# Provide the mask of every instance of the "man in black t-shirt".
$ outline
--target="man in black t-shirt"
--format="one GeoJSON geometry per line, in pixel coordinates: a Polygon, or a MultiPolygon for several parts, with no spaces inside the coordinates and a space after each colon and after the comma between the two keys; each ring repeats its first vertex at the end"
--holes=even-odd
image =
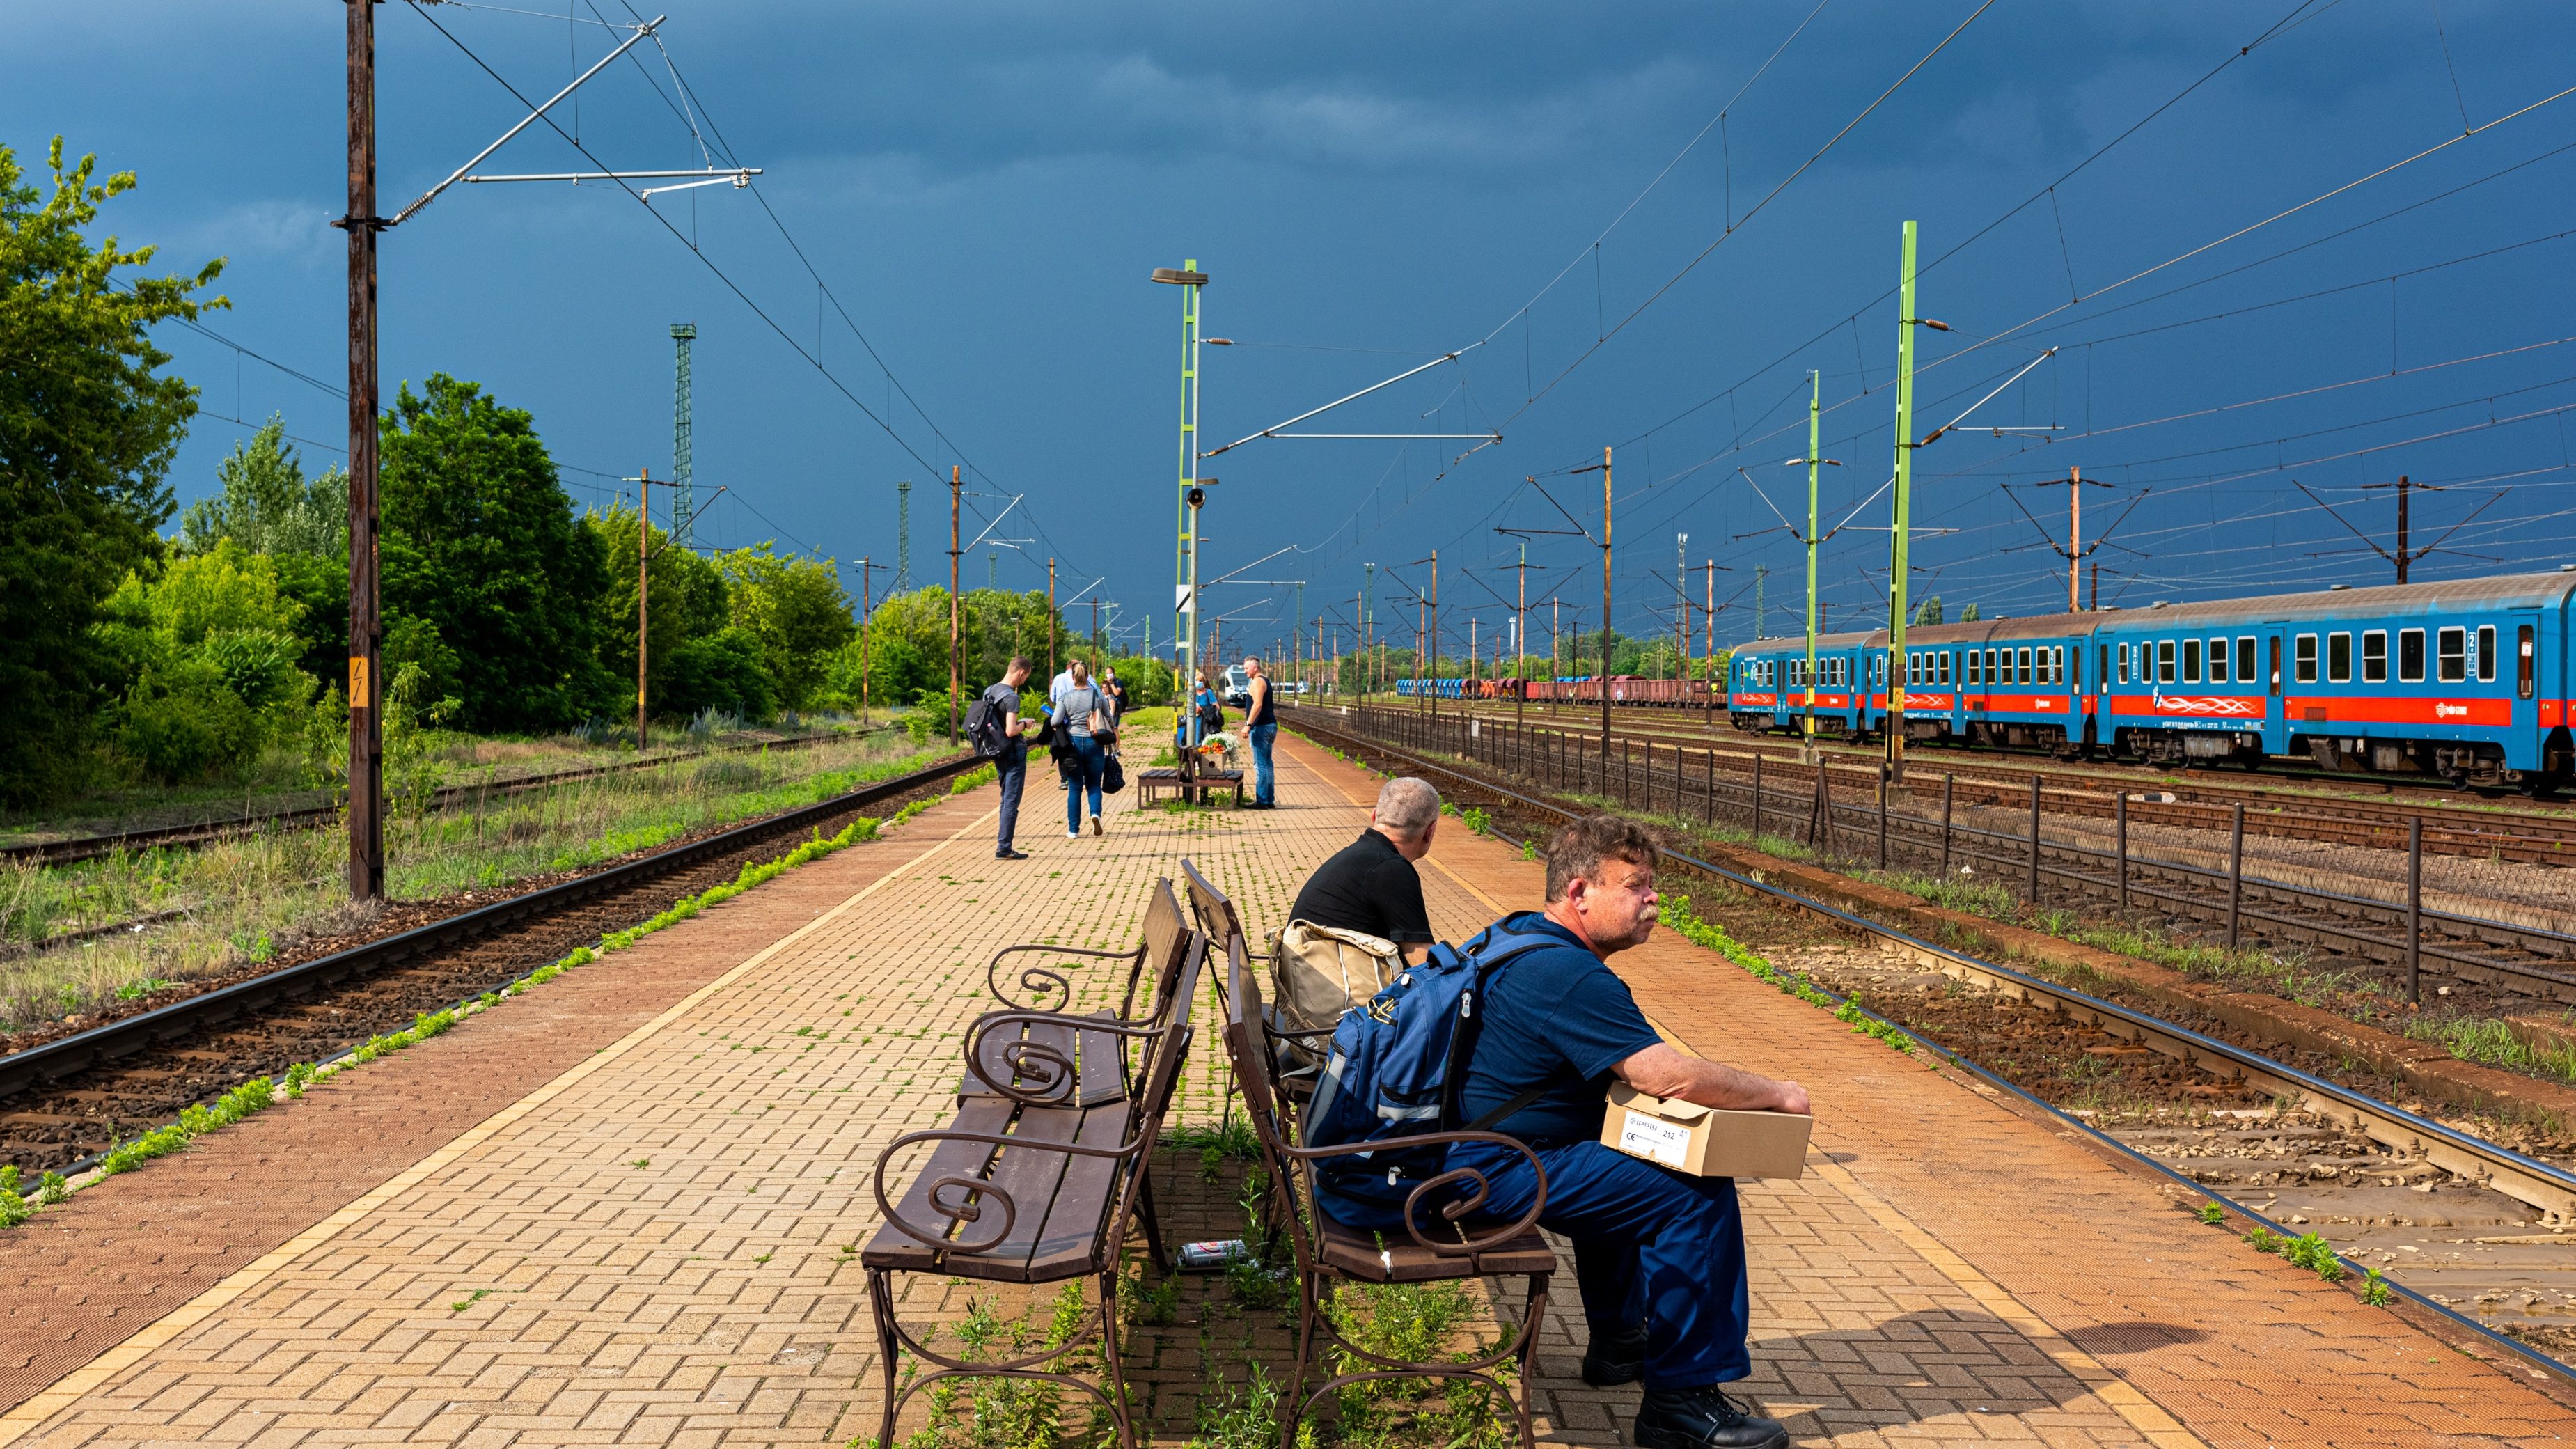
{"type": "Polygon", "coordinates": [[[1432,845],[1441,803],[1435,789],[1422,780],[1407,777],[1390,780],[1379,793],[1368,832],[1326,861],[1301,889],[1289,917],[1312,925],[1359,931],[1395,942],[1409,959],[1434,940],[1416,866],[1432,845]]]}
{"type": "MultiPolygon", "coordinates": [[[[1460,1113],[1472,1121],[1534,1093],[1492,1129],[1527,1143],[1546,1172],[1541,1225],[1571,1239],[1590,1341],[1581,1376],[1596,1388],[1643,1379],[1644,1394],[1633,1441],[1647,1449],[1781,1449],[1789,1440],[1780,1424],[1751,1414],[1718,1387],[1749,1374],[1747,1262],[1732,1180],[1690,1176],[1601,1143],[1608,1087],[1614,1078],[1642,1092],[1718,1108],[1806,1113],[1805,1089],[1685,1053],[1662,1040],[1606,959],[1649,939],[1657,913],[1654,838],[1632,821],[1602,815],[1563,827],[1547,845],[1546,910],[1509,915],[1498,926],[1562,937],[1562,945],[1517,955],[1493,974],[1481,1004],[1482,1022],[1461,1087],[1460,1113]]],[[[1529,1158],[1494,1144],[1453,1146],[1447,1165],[1485,1173],[1489,1192],[1479,1212],[1507,1221],[1528,1210],[1539,1181],[1529,1158]]]]}

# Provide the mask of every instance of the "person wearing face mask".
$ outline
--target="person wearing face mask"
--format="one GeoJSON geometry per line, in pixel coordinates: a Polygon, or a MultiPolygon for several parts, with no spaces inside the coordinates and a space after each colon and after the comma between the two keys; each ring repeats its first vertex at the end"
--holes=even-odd
{"type": "MultiPolygon", "coordinates": [[[[1749,1374],[1746,1257],[1733,1181],[1683,1174],[1601,1143],[1608,1087],[1614,1078],[1643,1093],[1726,1109],[1807,1113],[1806,1089],[1684,1053],[1661,1039],[1607,959],[1649,939],[1657,914],[1655,839],[1635,822],[1605,814],[1567,824],[1548,843],[1545,910],[1508,915],[1494,930],[1554,934],[1563,945],[1527,951],[1493,973],[1481,1005],[1484,1017],[1460,1089],[1461,1118],[1477,1119],[1533,1092],[1526,1104],[1490,1127],[1528,1144],[1545,1170],[1545,1204],[1538,1223],[1571,1239],[1590,1341],[1581,1376],[1595,1388],[1644,1381],[1634,1441],[1648,1449],[1781,1449],[1789,1440],[1780,1423],[1754,1415],[1718,1387],[1749,1374]]],[[[1527,1211],[1538,1186],[1528,1158],[1491,1143],[1453,1145],[1447,1165],[1485,1172],[1491,1193],[1478,1211],[1505,1221],[1527,1211]]]]}

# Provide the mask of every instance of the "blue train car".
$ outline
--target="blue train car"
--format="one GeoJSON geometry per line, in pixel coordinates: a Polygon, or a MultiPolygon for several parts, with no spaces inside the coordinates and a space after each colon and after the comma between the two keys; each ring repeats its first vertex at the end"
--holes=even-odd
{"type": "MultiPolygon", "coordinates": [[[[1909,628],[1905,653],[1907,738],[1933,744],[2053,750],[2071,756],[2102,752],[2161,765],[2260,765],[2268,759],[2301,758],[2329,770],[2427,775],[2479,789],[2556,790],[2576,774],[2566,642],[2576,571],[2351,589],[1909,628]]],[[[1884,632],[1820,636],[1815,710],[1819,733],[1859,736],[1886,728],[1888,635],[1884,632]]],[[[1760,640],[1737,649],[1729,677],[1728,714],[1739,729],[1794,730],[1804,709],[1804,638],[1760,640]]]]}

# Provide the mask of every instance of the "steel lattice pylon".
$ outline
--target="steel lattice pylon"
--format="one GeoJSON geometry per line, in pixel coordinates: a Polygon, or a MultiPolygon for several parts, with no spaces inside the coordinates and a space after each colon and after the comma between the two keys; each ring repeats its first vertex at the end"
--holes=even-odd
{"type": "Polygon", "coordinates": [[[678,323],[669,329],[676,346],[675,408],[671,541],[683,550],[693,546],[694,510],[691,399],[691,344],[697,334],[694,323],[678,323]]]}

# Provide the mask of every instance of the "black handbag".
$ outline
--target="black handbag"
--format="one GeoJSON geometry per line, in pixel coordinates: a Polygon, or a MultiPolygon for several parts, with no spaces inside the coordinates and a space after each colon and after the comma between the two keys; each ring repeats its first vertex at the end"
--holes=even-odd
{"type": "Polygon", "coordinates": [[[1102,785],[1103,794],[1113,794],[1123,790],[1125,783],[1123,769],[1118,755],[1112,754],[1106,758],[1102,785]]]}

